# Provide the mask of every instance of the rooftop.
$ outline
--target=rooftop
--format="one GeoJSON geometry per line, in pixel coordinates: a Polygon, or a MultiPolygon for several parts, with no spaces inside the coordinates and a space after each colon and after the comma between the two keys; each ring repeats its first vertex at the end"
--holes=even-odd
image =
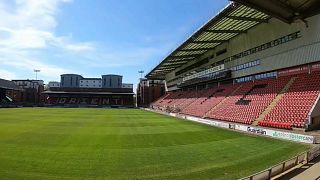
{"type": "Polygon", "coordinates": [[[234,37],[249,30],[251,28],[261,23],[267,23],[270,18],[271,17],[266,14],[249,7],[235,3],[231,3],[226,7],[222,11],[212,18],[204,25],[198,30],[194,33],[184,42],[171,53],[158,65],[150,72],[146,76],[147,78],[154,79],[164,79],[164,75],[174,70],[179,67],[197,59],[197,58],[221,44],[227,42],[234,37]]]}
{"type": "Polygon", "coordinates": [[[81,79],[84,80],[103,80],[100,78],[83,78],[85,79],[81,79]]]}
{"type": "Polygon", "coordinates": [[[4,89],[13,90],[19,90],[19,91],[23,90],[22,88],[18,86],[12,81],[1,79],[0,80],[0,88],[4,89]]]}
{"type": "Polygon", "coordinates": [[[265,0],[261,1],[251,0],[234,0],[229,4],[220,12],[201,27],[179,46],[167,56],[154,68],[145,76],[149,79],[164,79],[166,74],[190,62],[198,60],[203,55],[221,44],[229,42],[233,38],[241,34],[246,32],[253,27],[262,23],[267,23],[271,17],[275,17],[287,23],[291,23],[297,20],[301,20],[307,24],[306,18],[318,14],[320,11],[320,0],[265,0]]]}

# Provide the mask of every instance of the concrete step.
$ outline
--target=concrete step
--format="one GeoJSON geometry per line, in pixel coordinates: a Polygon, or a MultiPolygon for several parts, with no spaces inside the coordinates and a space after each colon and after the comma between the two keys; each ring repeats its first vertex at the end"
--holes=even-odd
{"type": "Polygon", "coordinates": [[[209,114],[213,111],[219,107],[221,106],[219,105],[222,105],[228,98],[229,100],[229,97],[235,94],[242,86],[241,84],[238,88],[237,88],[232,92],[225,98],[221,101],[215,106],[213,107],[206,113],[205,114],[202,118],[206,118],[208,114],[209,114]]]}
{"type": "Polygon", "coordinates": [[[284,95],[286,93],[293,83],[295,81],[296,77],[292,77],[288,82],[282,89],[279,93],[268,106],[259,116],[252,124],[253,125],[258,125],[258,122],[264,119],[266,115],[272,111],[272,110],[278,103],[282,98],[284,95]]]}
{"type": "Polygon", "coordinates": [[[305,129],[303,128],[297,128],[293,127],[293,129],[292,127],[293,131],[300,132],[305,132],[305,129]]]}

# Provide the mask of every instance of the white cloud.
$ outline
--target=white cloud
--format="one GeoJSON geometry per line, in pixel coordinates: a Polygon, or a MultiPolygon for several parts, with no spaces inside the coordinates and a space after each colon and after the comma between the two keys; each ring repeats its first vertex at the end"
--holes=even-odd
{"type": "MultiPolygon", "coordinates": [[[[33,72],[34,69],[40,69],[41,71],[41,75],[48,78],[55,78],[59,77],[60,74],[66,73],[71,70],[69,70],[62,68],[55,66],[57,65],[48,64],[41,62],[41,60],[34,58],[30,53],[30,52],[23,50],[17,51],[10,49],[0,49],[0,64],[11,67],[15,68],[13,69],[17,69],[21,72],[33,72]]],[[[0,79],[4,76],[1,72],[0,74],[0,79]]],[[[11,75],[13,74],[15,73],[11,73],[11,75]]],[[[8,70],[5,71],[9,72],[8,70]]]]}
{"type": "Polygon", "coordinates": [[[53,37],[50,42],[52,46],[54,46],[58,48],[60,48],[66,51],[77,52],[75,53],[81,52],[86,53],[84,52],[90,51],[94,51],[96,48],[94,43],[92,42],[72,42],[71,37],[67,36],[62,36],[64,37],[53,37]]]}
{"type": "MultiPolygon", "coordinates": [[[[13,3],[8,1],[0,1],[0,65],[4,65],[23,70],[32,72],[33,69],[41,69],[41,74],[47,77],[57,77],[62,73],[66,73],[67,69],[58,67],[41,59],[36,53],[44,49],[48,49],[52,47],[67,51],[75,52],[92,50],[94,46],[88,42],[82,43],[73,43],[68,36],[60,37],[55,35],[54,31],[57,25],[55,17],[58,11],[59,5],[65,2],[71,2],[68,0],[17,0],[13,3]]],[[[10,78],[15,77],[13,73],[6,70],[0,70],[0,77],[10,78]]]]}
{"type": "Polygon", "coordinates": [[[9,80],[16,79],[16,75],[12,72],[2,69],[0,69],[0,78],[3,79],[9,80]]]}
{"type": "Polygon", "coordinates": [[[47,45],[47,41],[53,38],[53,36],[50,32],[42,31],[36,29],[30,28],[22,29],[24,30],[18,29],[19,30],[6,29],[2,27],[0,30],[1,33],[1,31],[8,34],[6,35],[10,37],[5,38],[1,41],[0,42],[0,47],[5,47],[13,49],[28,49],[41,48],[45,48],[47,45]]]}
{"type": "Polygon", "coordinates": [[[92,44],[88,43],[80,43],[76,44],[66,44],[64,47],[65,49],[75,51],[81,52],[85,51],[89,51],[94,50],[94,48],[92,44]]]}
{"type": "Polygon", "coordinates": [[[55,18],[56,13],[57,15],[59,4],[66,2],[70,2],[70,0],[16,0],[13,8],[10,12],[8,6],[5,2],[0,2],[0,38],[2,34],[7,34],[3,41],[0,42],[0,47],[7,47],[19,49],[38,49],[45,48],[49,46],[53,46],[64,49],[73,51],[86,50],[90,50],[94,47],[88,42],[82,43],[74,43],[70,41],[70,38],[66,37],[60,37],[55,35],[54,31],[57,25],[55,18]]]}
{"type": "MultiPolygon", "coordinates": [[[[64,3],[70,2],[70,0],[0,0],[0,67],[4,65],[13,69],[18,69],[32,73],[34,69],[41,69],[41,75],[49,79],[56,79],[61,73],[85,73],[78,70],[77,67],[99,68],[118,67],[137,65],[142,65],[157,55],[163,54],[163,49],[167,49],[167,44],[158,45],[158,47],[140,47],[135,44],[109,45],[107,43],[74,41],[76,40],[69,34],[60,36],[56,35],[55,31],[58,25],[56,17],[59,12],[60,5],[64,3]],[[73,67],[60,66],[59,60],[63,60],[64,64],[73,64],[73,67]],[[49,56],[50,60],[45,58],[49,56]]],[[[8,69],[0,71],[0,78],[7,77],[24,78],[18,77],[8,69]]],[[[153,41],[152,37],[149,41],[153,41]]]]}
{"type": "Polygon", "coordinates": [[[102,48],[98,51],[93,51],[81,54],[81,58],[77,61],[87,66],[92,68],[101,67],[110,68],[117,67],[140,66],[144,65],[148,61],[152,59],[155,55],[159,55],[163,54],[163,48],[147,47],[134,47],[134,45],[126,45],[128,46],[118,47],[106,47],[102,48]]]}

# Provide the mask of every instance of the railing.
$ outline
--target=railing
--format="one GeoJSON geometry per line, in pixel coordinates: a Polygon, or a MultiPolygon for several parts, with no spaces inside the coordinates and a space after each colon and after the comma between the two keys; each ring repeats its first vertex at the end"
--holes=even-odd
{"type": "Polygon", "coordinates": [[[222,70],[224,71],[220,71],[212,73],[206,76],[196,78],[185,81],[178,84],[178,87],[183,87],[195,84],[203,83],[205,82],[217,80],[216,81],[219,79],[219,80],[224,79],[231,78],[231,70],[222,70]]]}
{"type": "Polygon", "coordinates": [[[318,157],[320,154],[320,146],[317,146],[308,151],[302,153],[290,159],[280,163],[276,165],[264,170],[249,176],[243,178],[240,180],[266,180],[278,175],[296,166],[303,163],[307,163],[318,157]]]}

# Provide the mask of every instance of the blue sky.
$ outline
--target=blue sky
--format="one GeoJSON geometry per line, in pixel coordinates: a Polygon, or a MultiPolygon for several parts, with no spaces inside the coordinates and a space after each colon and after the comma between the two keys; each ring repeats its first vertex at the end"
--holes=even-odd
{"type": "Polygon", "coordinates": [[[228,4],[228,0],[106,0],[0,0],[0,78],[9,79],[31,79],[35,77],[32,69],[40,69],[39,78],[46,82],[54,80],[58,81],[61,73],[76,73],[88,77],[98,77],[102,74],[120,74],[124,76],[124,82],[136,84],[139,77],[138,70],[143,70],[147,73],[197,29],[228,4]]]}

